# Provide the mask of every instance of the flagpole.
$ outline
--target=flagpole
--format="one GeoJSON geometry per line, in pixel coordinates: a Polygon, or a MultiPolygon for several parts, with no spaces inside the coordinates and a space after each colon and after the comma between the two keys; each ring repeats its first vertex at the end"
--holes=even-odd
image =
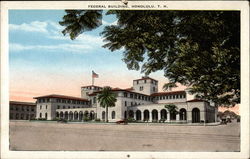
{"type": "Polygon", "coordinates": [[[92,85],[94,85],[94,77],[92,75],[92,85]]]}

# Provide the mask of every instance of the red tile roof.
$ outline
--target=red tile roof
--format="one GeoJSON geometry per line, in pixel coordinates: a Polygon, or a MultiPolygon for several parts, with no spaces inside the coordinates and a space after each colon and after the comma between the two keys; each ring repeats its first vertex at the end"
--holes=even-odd
{"type": "Polygon", "coordinates": [[[149,77],[141,77],[143,78],[132,80],[134,81],[143,80],[150,79],[155,81],[159,81],[149,77]]]}
{"type": "Polygon", "coordinates": [[[59,95],[55,94],[51,94],[51,95],[40,96],[38,97],[34,97],[34,99],[45,98],[60,98],[65,99],[76,100],[85,101],[89,101],[87,99],[76,97],[71,96],[59,95]]]}
{"type": "Polygon", "coordinates": [[[10,103],[9,101],[10,105],[14,105],[27,106],[36,106],[36,103],[28,102],[14,101],[10,101],[10,103]]]}
{"type": "Polygon", "coordinates": [[[206,102],[204,100],[198,99],[193,99],[191,100],[186,101],[188,102],[206,102]]]}
{"type": "Polygon", "coordinates": [[[157,96],[170,95],[184,94],[185,94],[185,91],[173,91],[169,92],[160,92],[151,94],[151,96],[157,96]]]}

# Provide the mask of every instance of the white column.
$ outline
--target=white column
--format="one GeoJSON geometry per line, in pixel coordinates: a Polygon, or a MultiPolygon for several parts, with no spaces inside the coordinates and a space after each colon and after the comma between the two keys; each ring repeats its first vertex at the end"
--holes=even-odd
{"type": "Polygon", "coordinates": [[[144,118],[144,114],[142,110],[141,115],[141,119],[143,122],[144,118]]]}
{"type": "Polygon", "coordinates": [[[167,109],[167,119],[166,119],[168,123],[170,120],[170,113],[167,109]]]}
{"type": "Polygon", "coordinates": [[[134,118],[136,121],[136,110],[134,113],[134,118]]]}
{"type": "Polygon", "coordinates": [[[152,113],[153,112],[149,111],[149,121],[152,122],[152,113]]]}
{"type": "Polygon", "coordinates": [[[158,112],[158,120],[162,119],[161,118],[161,114],[159,110],[158,112]]]}
{"type": "Polygon", "coordinates": [[[180,114],[176,114],[176,120],[179,121],[180,119],[180,114]]]}

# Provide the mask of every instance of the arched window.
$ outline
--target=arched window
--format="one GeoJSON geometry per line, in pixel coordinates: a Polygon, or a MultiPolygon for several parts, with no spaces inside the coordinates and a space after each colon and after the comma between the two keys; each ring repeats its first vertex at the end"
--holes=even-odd
{"type": "Polygon", "coordinates": [[[198,108],[194,108],[192,111],[192,121],[193,123],[197,123],[200,122],[200,110],[198,108]]]}
{"type": "Polygon", "coordinates": [[[149,111],[148,110],[144,110],[143,114],[144,116],[144,120],[147,121],[149,120],[149,111]]]}
{"type": "Polygon", "coordinates": [[[102,114],[102,120],[105,120],[105,111],[103,111],[102,114]]]}
{"type": "Polygon", "coordinates": [[[42,118],[42,113],[40,113],[39,117],[42,118]]]}
{"type": "Polygon", "coordinates": [[[47,119],[47,113],[45,113],[45,119],[47,119]]]}
{"type": "Polygon", "coordinates": [[[161,112],[161,118],[162,120],[166,120],[167,118],[167,111],[164,109],[162,109],[161,112]]]}
{"type": "Polygon", "coordinates": [[[153,121],[157,121],[158,119],[158,112],[155,108],[152,112],[152,119],[153,121]]]}
{"type": "Polygon", "coordinates": [[[141,120],[141,112],[142,111],[138,110],[136,112],[136,120],[141,120]]]}
{"type": "Polygon", "coordinates": [[[179,110],[181,111],[179,113],[180,117],[180,120],[186,120],[187,118],[186,111],[187,110],[183,108],[179,110]]]}
{"type": "Polygon", "coordinates": [[[112,119],[115,119],[115,111],[112,111],[112,119]]]}

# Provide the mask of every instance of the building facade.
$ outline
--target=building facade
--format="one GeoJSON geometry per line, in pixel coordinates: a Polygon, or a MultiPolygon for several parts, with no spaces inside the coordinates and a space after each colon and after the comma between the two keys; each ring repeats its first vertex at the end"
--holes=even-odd
{"type": "Polygon", "coordinates": [[[11,101],[10,100],[9,106],[10,104],[10,109],[9,113],[10,112],[9,116],[10,118],[8,119],[13,120],[26,120],[35,119],[36,115],[36,103],[27,102],[11,101]]]}
{"type": "MultiPolygon", "coordinates": [[[[158,92],[158,81],[149,77],[143,77],[139,79],[133,80],[133,87],[125,89],[116,88],[112,88],[112,90],[116,95],[117,100],[114,107],[109,107],[108,116],[108,120],[112,122],[128,118],[143,122],[156,122],[163,121],[167,122],[170,121],[194,123],[207,122],[216,122],[216,116],[217,108],[211,106],[209,102],[197,99],[196,99],[185,90],[181,91],[158,92]],[[171,113],[164,107],[169,104],[176,105],[178,113],[177,114],[171,113]]],[[[97,100],[98,95],[101,91],[102,87],[92,85],[90,86],[83,86],[81,89],[81,98],[58,95],[51,95],[36,97],[37,101],[37,118],[44,118],[48,120],[51,120],[55,118],[63,118],[67,120],[82,121],[87,118],[91,120],[98,119],[105,120],[105,108],[101,107],[99,102],[97,100]]]]}

